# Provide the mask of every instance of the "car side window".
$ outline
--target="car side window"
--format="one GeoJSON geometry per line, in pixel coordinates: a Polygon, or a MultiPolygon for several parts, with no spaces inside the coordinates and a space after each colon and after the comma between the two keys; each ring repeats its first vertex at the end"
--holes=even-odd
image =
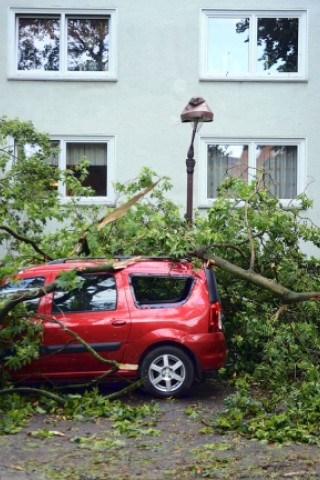
{"type": "Polygon", "coordinates": [[[116,308],[117,297],[116,284],[114,276],[109,274],[84,274],[78,276],[81,280],[78,286],[69,291],[65,291],[61,289],[55,289],[52,306],[52,313],[56,314],[61,313],[95,311],[102,311],[115,310],[116,308]]]}
{"type": "MultiPolygon", "coordinates": [[[[42,287],[45,281],[44,277],[31,277],[29,278],[18,279],[11,281],[9,281],[4,284],[0,286],[0,300],[5,299],[9,295],[14,295],[18,293],[27,293],[42,287]]],[[[39,297],[35,299],[26,301],[25,304],[29,310],[33,311],[37,311],[40,299],[39,297]]]]}
{"type": "Polygon", "coordinates": [[[137,305],[141,307],[152,306],[161,307],[182,303],[186,301],[191,290],[194,280],[192,277],[172,276],[137,275],[132,275],[130,280],[136,302],[137,305]]]}

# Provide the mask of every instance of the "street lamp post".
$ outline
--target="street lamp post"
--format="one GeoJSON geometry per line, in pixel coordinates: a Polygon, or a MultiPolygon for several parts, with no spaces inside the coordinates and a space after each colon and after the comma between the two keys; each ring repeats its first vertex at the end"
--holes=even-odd
{"type": "Polygon", "coordinates": [[[213,121],[213,113],[205,101],[202,97],[193,97],[189,102],[181,114],[181,122],[192,122],[193,126],[190,146],[187,153],[186,165],[187,177],[187,193],[186,218],[188,223],[192,225],[193,209],[193,178],[195,165],[194,152],[194,143],[195,135],[199,127],[202,122],[209,122],[213,121]]]}

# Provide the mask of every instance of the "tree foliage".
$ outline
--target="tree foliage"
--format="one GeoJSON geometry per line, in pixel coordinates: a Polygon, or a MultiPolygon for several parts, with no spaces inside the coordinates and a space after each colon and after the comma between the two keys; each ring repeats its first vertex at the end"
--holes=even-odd
{"type": "Polygon", "coordinates": [[[220,191],[220,198],[208,212],[208,216],[197,220],[198,235],[196,243],[202,244],[202,255],[213,260],[218,267],[218,282],[222,291],[226,330],[230,350],[234,352],[237,360],[234,369],[237,393],[229,399],[228,407],[225,415],[217,419],[216,426],[223,430],[236,429],[243,434],[271,441],[282,441],[289,440],[315,442],[319,440],[320,347],[319,304],[320,281],[319,272],[319,259],[307,257],[302,248],[303,242],[310,241],[319,248],[320,229],[307,219],[306,211],[312,204],[303,194],[287,208],[283,208],[277,198],[272,198],[267,188],[260,190],[258,182],[248,185],[230,178],[220,191]]]}
{"type": "MultiPolygon", "coordinates": [[[[0,124],[2,142],[0,159],[1,169],[0,239],[8,248],[0,268],[1,278],[13,272],[19,267],[45,261],[50,258],[87,255],[111,258],[117,255],[169,255],[174,258],[190,258],[198,265],[209,262],[215,267],[224,310],[226,332],[230,353],[237,358],[231,374],[236,380],[236,394],[229,399],[227,414],[216,420],[215,426],[223,430],[233,428],[243,434],[269,440],[283,441],[288,439],[315,442],[319,440],[320,356],[319,295],[320,290],[319,259],[307,256],[302,247],[307,241],[320,248],[320,229],[307,219],[307,211],[313,204],[302,194],[285,209],[271,193],[263,178],[249,184],[229,177],[220,189],[218,199],[205,215],[197,213],[192,226],[186,222],[179,207],[167,197],[171,182],[166,178],[160,180],[150,169],[143,169],[138,178],[128,183],[115,185],[118,198],[119,209],[108,209],[80,206],[71,198],[69,203],[63,205],[51,183],[53,172],[46,160],[53,152],[48,137],[35,131],[30,123],[4,119],[0,124]],[[26,145],[34,146],[30,155],[25,155],[26,145]],[[8,143],[8,137],[15,140],[16,148],[8,143]],[[56,223],[54,229],[48,227],[53,219],[56,223]]],[[[39,326],[30,321],[26,307],[21,303],[7,311],[0,337],[2,354],[15,336],[24,333],[16,351],[17,366],[37,355],[37,337],[39,326]]],[[[54,171],[55,180],[71,183],[77,191],[83,189],[81,182],[68,173],[54,171]]]]}

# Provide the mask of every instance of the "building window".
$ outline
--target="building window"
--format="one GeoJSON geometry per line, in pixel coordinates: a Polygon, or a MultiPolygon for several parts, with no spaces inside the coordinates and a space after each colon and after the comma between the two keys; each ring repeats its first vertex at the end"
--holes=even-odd
{"type": "MultiPolygon", "coordinates": [[[[82,182],[83,186],[92,188],[95,196],[107,196],[107,177],[108,173],[107,166],[108,143],[82,143],[66,142],[66,168],[74,171],[77,177],[77,168],[80,164],[81,159],[85,158],[90,164],[87,169],[88,173],[86,179],[82,182]]],[[[67,195],[69,196],[72,194],[67,191],[67,195]]]]}
{"type": "Polygon", "coordinates": [[[202,158],[200,175],[201,187],[205,181],[206,189],[199,187],[200,195],[202,191],[201,206],[208,206],[218,195],[218,188],[227,177],[234,177],[249,182],[263,174],[264,187],[268,188],[273,196],[280,198],[285,203],[295,198],[305,187],[305,140],[289,140],[275,141],[263,139],[259,140],[220,140],[203,138],[201,142],[201,158],[202,158]]]}
{"type": "Polygon", "coordinates": [[[200,78],[206,80],[240,80],[306,80],[306,44],[307,32],[305,11],[259,11],[255,12],[243,11],[231,11],[201,10],[201,59],[200,78]]]}
{"type": "Polygon", "coordinates": [[[10,76],[14,78],[94,80],[115,80],[116,73],[115,68],[116,53],[115,36],[115,10],[67,10],[43,9],[39,10],[31,9],[23,10],[10,8],[12,35],[16,42],[10,42],[15,51],[10,51],[10,76]]]}
{"type": "MultiPolygon", "coordinates": [[[[76,177],[80,175],[77,169],[84,158],[90,164],[87,168],[88,174],[82,184],[85,187],[90,187],[92,190],[92,195],[85,197],[77,197],[81,203],[114,203],[113,189],[114,175],[114,137],[105,138],[95,137],[90,137],[83,139],[72,137],[67,138],[53,138],[53,146],[58,148],[59,152],[58,157],[48,159],[53,168],[58,167],[63,171],[67,169],[72,170],[76,177]]],[[[58,188],[63,198],[68,199],[72,198],[72,192],[67,189],[66,185],[59,185],[58,188]]]]}

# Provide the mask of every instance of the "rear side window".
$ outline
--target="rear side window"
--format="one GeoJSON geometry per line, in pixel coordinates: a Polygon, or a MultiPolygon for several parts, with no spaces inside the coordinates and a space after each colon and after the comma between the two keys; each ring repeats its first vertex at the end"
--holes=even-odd
{"type": "Polygon", "coordinates": [[[77,287],[69,291],[59,290],[60,289],[55,290],[52,306],[52,313],[56,314],[61,313],[78,312],[115,310],[117,297],[116,285],[114,276],[109,274],[89,275],[79,275],[81,282],[77,287]]]}
{"type": "Polygon", "coordinates": [[[169,305],[182,303],[186,301],[190,293],[194,280],[192,277],[159,276],[147,275],[143,276],[135,275],[130,278],[135,300],[138,306],[169,306],[169,305]]]}
{"type": "MultiPolygon", "coordinates": [[[[22,294],[40,288],[44,285],[45,281],[44,277],[31,277],[29,278],[17,279],[17,280],[5,283],[4,285],[0,286],[0,300],[5,299],[8,295],[12,295],[16,294],[20,292],[22,294]]],[[[37,311],[40,299],[39,297],[35,299],[26,301],[25,304],[29,310],[33,311],[37,311]]]]}

